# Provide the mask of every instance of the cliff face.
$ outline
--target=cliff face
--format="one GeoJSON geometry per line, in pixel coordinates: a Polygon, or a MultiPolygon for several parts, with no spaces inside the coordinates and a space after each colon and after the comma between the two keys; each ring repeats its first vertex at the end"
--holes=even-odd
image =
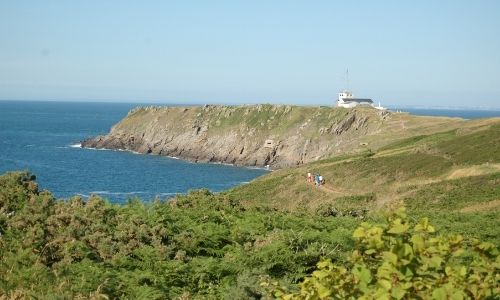
{"type": "Polygon", "coordinates": [[[379,147],[400,138],[414,135],[423,131],[433,131],[444,130],[442,124],[455,126],[464,121],[445,118],[433,118],[433,122],[420,125],[411,117],[405,114],[394,114],[369,108],[360,108],[350,109],[323,107],[306,107],[275,105],[231,106],[206,106],[200,107],[144,107],[134,109],[106,135],[91,138],[82,142],[82,147],[117,149],[177,157],[198,162],[218,162],[249,166],[264,166],[269,165],[274,168],[298,165],[341,153],[379,147]],[[380,139],[388,134],[393,138],[380,139]]]}

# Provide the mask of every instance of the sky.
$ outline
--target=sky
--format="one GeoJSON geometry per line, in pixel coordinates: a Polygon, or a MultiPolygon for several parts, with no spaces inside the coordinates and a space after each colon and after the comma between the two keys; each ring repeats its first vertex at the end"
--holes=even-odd
{"type": "Polygon", "coordinates": [[[44,100],[190,103],[274,103],[320,105],[334,104],[338,91],[348,86],[356,96],[370,98],[392,106],[418,105],[425,106],[500,107],[500,1],[257,1],[46,1],[0,0],[0,100],[44,100]],[[347,68],[349,72],[349,83],[344,79],[347,68]]]}

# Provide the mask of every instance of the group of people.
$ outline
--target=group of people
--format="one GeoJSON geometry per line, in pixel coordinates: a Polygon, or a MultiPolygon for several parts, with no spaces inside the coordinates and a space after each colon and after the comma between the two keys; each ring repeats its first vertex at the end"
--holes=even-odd
{"type": "Polygon", "coordinates": [[[318,174],[313,175],[312,173],[308,172],[306,181],[310,183],[314,183],[316,186],[320,186],[324,184],[325,182],[325,181],[322,175],[318,174]]]}

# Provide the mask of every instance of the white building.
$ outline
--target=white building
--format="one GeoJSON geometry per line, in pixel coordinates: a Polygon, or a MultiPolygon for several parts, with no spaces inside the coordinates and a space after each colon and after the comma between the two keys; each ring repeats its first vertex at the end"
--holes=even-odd
{"type": "Polygon", "coordinates": [[[373,101],[371,99],[359,98],[354,98],[352,92],[351,92],[347,90],[343,90],[338,93],[337,107],[338,106],[339,107],[352,108],[360,105],[373,107],[374,105],[373,101]]]}
{"type": "Polygon", "coordinates": [[[378,106],[375,106],[373,107],[379,110],[384,110],[382,111],[389,110],[385,107],[381,106],[381,103],[379,102],[378,106]]]}

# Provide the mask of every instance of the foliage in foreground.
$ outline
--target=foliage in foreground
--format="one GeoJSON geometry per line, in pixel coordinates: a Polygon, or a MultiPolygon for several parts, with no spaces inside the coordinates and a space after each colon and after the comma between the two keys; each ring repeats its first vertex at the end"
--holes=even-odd
{"type": "Polygon", "coordinates": [[[260,284],[263,276],[293,284],[311,272],[322,256],[338,262],[343,261],[347,252],[355,244],[349,233],[361,222],[358,218],[289,214],[267,209],[245,209],[239,202],[225,196],[214,195],[206,191],[197,191],[168,202],[145,203],[137,200],[124,205],[113,205],[96,196],[84,201],[77,196],[66,201],[57,200],[48,192],[39,192],[33,177],[27,173],[12,173],[0,177],[0,297],[16,298],[67,299],[80,298],[175,299],[257,299],[267,296],[260,284]]]}
{"type": "MultiPolygon", "coordinates": [[[[357,242],[356,250],[352,252],[348,267],[332,263],[329,259],[323,260],[317,264],[317,269],[300,284],[301,290],[295,293],[288,293],[274,281],[274,296],[284,299],[455,299],[497,299],[500,295],[500,258],[498,250],[492,243],[475,241],[468,245],[460,235],[454,236],[437,235],[433,226],[424,218],[413,227],[403,208],[399,209],[387,216],[385,225],[372,225],[364,221],[354,232],[353,236],[357,242]]],[[[268,281],[263,285],[269,285],[268,281]]]]}
{"type": "MultiPolygon", "coordinates": [[[[431,294],[429,288],[441,288],[441,293],[448,293],[449,283],[453,286],[453,294],[462,290],[468,296],[498,293],[498,252],[488,243],[467,244],[463,240],[435,236],[431,227],[424,222],[412,229],[403,212],[389,218],[389,223],[383,226],[362,225],[355,233],[354,238],[359,244],[348,264],[347,255],[355,248],[352,233],[362,220],[356,218],[329,214],[285,213],[266,208],[246,208],[229,195],[214,195],[205,190],[193,192],[169,202],[144,203],[136,199],[125,205],[113,205],[96,196],[84,201],[78,197],[63,201],[57,200],[48,192],[39,192],[33,176],[27,173],[11,173],[0,177],[0,297],[15,298],[69,299],[73,298],[184,299],[266,299],[271,297],[267,288],[260,285],[264,279],[301,291],[289,298],[354,297],[367,293],[366,298],[384,295],[407,297],[411,294],[438,298],[444,294],[431,294]],[[319,264],[319,270],[313,271],[321,258],[326,259],[319,264]],[[312,272],[299,287],[300,280],[312,272]],[[421,279],[420,287],[416,282],[416,277],[421,279]]],[[[278,295],[285,297],[282,289],[278,295]]]]}

